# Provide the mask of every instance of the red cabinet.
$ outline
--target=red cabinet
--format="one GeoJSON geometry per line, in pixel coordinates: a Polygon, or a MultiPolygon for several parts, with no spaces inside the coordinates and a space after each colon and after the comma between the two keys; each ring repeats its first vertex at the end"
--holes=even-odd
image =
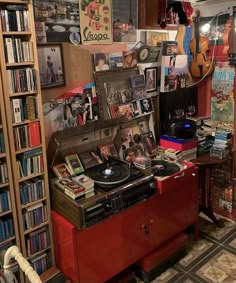
{"type": "Polygon", "coordinates": [[[196,224],[198,217],[198,178],[197,169],[192,166],[184,171],[184,177],[181,172],[172,177],[158,183],[157,193],[145,201],[135,205],[116,215],[85,230],[78,230],[63,217],[53,210],[52,214],[56,261],[57,265],[73,283],[101,283],[109,279],[159,246],[192,224],[196,224]]]}

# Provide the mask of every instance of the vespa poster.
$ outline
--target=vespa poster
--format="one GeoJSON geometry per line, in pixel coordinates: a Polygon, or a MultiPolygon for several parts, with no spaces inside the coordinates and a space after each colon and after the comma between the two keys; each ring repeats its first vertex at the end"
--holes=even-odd
{"type": "Polygon", "coordinates": [[[219,62],[216,64],[212,80],[212,87],[211,110],[211,117],[213,121],[216,121],[219,127],[227,128],[232,130],[234,121],[234,82],[235,70],[233,66],[229,66],[227,62],[219,62]]]}
{"type": "Polygon", "coordinates": [[[80,13],[80,28],[81,34],[82,44],[86,45],[91,44],[112,44],[112,13],[111,0],[82,0],[79,5],[80,13]]]}

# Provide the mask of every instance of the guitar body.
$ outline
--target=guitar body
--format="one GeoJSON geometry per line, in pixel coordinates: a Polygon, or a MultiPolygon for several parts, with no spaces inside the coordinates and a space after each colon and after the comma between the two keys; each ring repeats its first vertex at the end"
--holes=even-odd
{"type": "Polygon", "coordinates": [[[199,26],[199,18],[200,14],[198,10],[196,21],[195,19],[195,37],[191,40],[190,45],[190,49],[192,56],[192,60],[190,64],[190,73],[195,77],[204,77],[211,74],[212,73],[214,68],[212,59],[208,58],[207,54],[209,50],[209,42],[208,38],[201,36],[200,37],[199,26]]]}
{"type": "Polygon", "coordinates": [[[190,48],[192,55],[192,60],[190,64],[190,71],[192,75],[192,76],[197,77],[203,77],[203,76],[211,74],[213,70],[213,65],[212,61],[209,57],[208,59],[207,53],[209,50],[208,45],[209,47],[209,42],[208,38],[204,37],[200,36],[202,37],[199,37],[199,44],[201,51],[197,52],[196,48],[195,48],[198,43],[196,42],[196,38],[193,38],[190,43],[190,48]]]}

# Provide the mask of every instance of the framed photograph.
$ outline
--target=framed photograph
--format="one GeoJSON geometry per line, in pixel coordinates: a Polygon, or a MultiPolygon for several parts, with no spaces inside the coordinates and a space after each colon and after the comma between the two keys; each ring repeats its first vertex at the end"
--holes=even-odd
{"type": "Polygon", "coordinates": [[[140,100],[140,105],[142,114],[148,113],[153,111],[152,102],[151,98],[149,97],[145,98],[140,100]]]}
{"type": "Polygon", "coordinates": [[[149,67],[151,68],[146,68],[145,71],[146,88],[146,91],[149,92],[157,91],[157,69],[158,71],[157,67],[149,67]]]}
{"type": "Polygon", "coordinates": [[[38,25],[37,22],[41,22],[45,27],[46,34],[46,38],[47,42],[68,42],[70,34],[74,32],[78,33],[80,31],[79,22],[80,24],[79,5],[79,0],[70,0],[64,1],[56,0],[50,1],[34,0],[34,14],[36,25],[38,25]]]}
{"type": "Polygon", "coordinates": [[[61,44],[44,44],[42,45],[38,45],[38,49],[39,67],[40,76],[41,88],[49,88],[62,86],[65,84],[64,71],[62,52],[62,48],[61,44]]]}
{"type": "Polygon", "coordinates": [[[167,31],[146,31],[146,44],[150,46],[161,46],[161,44],[164,40],[165,41],[169,40],[169,32],[167,31]]]}
{"type": "Polygon", "coordinates": [[[155,140],[155,138],[151,130],[150,132],[142,134],[141,137],[145,150],[145,155],[148,156],[154,156],[156,154],[157,150],[157,146],[155,140]]]}
{"type": "MultiPolygon", "coordinates": [[[[110,119],[109,106],[110,105],[106,102],[109,100],[108,97],[108,93],[106,87],[108,82],[109,86],[110,86],[114,83],[121,81],[124,83],[124,81],[127,81],[126,85],[129,85],[129,77],[135,75],[139,74],[138,68],[124,68],[126,69],[121,69],[115,70],[96,72],[95,74],[95,78],[97,94],[98,103],[99,109],[100,119],[105,120],[110,119]]],[[[119,105],[119,99],[118,97],[117,102],[115,98],[113,103],[110,104],[114,104],[118,103],[119,105]]]]}
{"type": "Polygon", "coordinates": [[[122,80],[110,82],[105,83],[105,85],[107,93],[107,103],[110,104],[116,104],[114,103],[122,104],[126,104],[132,101],[130,84],[128,80],[127,79],[123,79],[125,80],[122,80]]]}

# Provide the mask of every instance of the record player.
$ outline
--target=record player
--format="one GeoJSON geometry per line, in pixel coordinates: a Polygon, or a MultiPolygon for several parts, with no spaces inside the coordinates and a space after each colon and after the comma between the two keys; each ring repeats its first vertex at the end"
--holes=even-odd
{"type": "Polygon", "coordinates": [[[91,197],[87,199],[83,198],[74,200],[67,196],[60,188],[56,186],[52,178],[51,182],[52,207],[66,218],[79,229],[87,228],[100,222],[115,214],[116,214],[135,204],[145,200],[155,194],[156,190],[156,184],[152,173],[150,172],[140,170],[118,159],[113,159],[106,163],[100,164],[90,168],[86,173],[89,177],[93,179],[95,183],[95,196],[91,197]]]}
{"type": "MultiPolygon", "coordinates": [[[[105,162],[86,169],[85,173],[94,180],[95,186],[95,195],[89,198],[81,198],[74,200],[64,194],[63,190],[55,185],[55,179],[51,173],[50,185],[52,204],[52,208],[61,214],[79,229],[84,229],[104,220],[111,216],[120,212],[137,203],[145,200],[155,194],[156,190],[156,183],[153,174],[149,171],[138,169],[126,162],[117,158],[112,158],[105,162]]],[[[54,164],[61,162],[68,153],[75,152],[79,154],[81,150],[91,150],[101,144],[110,142],[114,138],[121,127],[120,121],[101,121],[87,127],[68,129],[53,134],[49,144],[47,153],[48,161],[48,167],[52,168],[54,164]]],[[[142,123],[146,118],[142,117],[142,123]]],[[[139,123],[138,119],[135,123],[139,123]]]]}

